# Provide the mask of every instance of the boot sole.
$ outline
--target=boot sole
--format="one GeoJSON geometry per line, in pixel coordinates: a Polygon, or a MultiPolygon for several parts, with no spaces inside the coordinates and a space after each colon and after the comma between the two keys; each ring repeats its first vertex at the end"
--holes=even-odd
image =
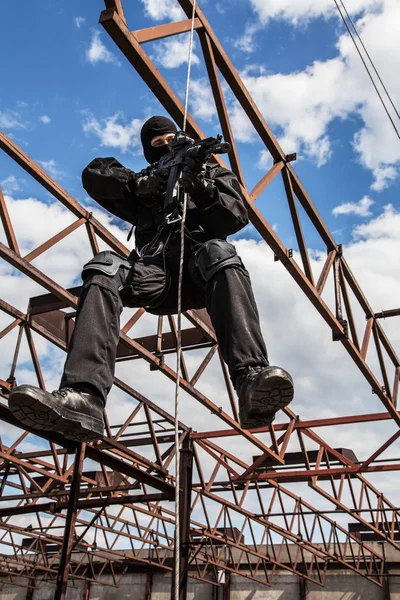
{"type": "Polygon", "coordinates": [[[97,440],[103,437],[104,429],[104,422],[94,417],[70,410],[58,405],[55,401],[44,396],[40,398],[35,397],[28,389],[16,390],[10,394],[9,403],[9,407],[14,416],[25,426],[42,431],[52,431],[63,434],[65,438],[78,442],[88,442],[97,440]]]}
{"type": "Polygon", "coordinates": [[[276,375],[269,378],[257,389],[247,407],[243,407],[240,413],[240,420],[243,429],[253,429],[265,426],[270,424],[274,421],[276,413],[287,406],[292,401],[294,394],[294,388],[292,382],[285,376],[276,375]]]}

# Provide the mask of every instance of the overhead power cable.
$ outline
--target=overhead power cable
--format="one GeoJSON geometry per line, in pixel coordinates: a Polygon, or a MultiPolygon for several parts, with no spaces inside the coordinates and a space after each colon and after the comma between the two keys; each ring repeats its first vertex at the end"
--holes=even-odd
{"type": "Polygon", "coordinates": [[[396,107],[393,102],[391,97],[386,87],[385,86],[383,81],[379,74],[371,57],[367,50],[366,46],[363,42],[361,37],[358,32],[353,21],[346,8],[342,0],[340,0],[347,17],[350,22],[357,37],[376,74],[396,114],[400,120],[400,115],[396,107]]]}
{"type": "MultiPolygon", "coordinates": [[[[334,0],[335,5],[350,36],[365,68],[387,115],[399,139],[400,139],[400,135],[395,123],[386,105],[362,54],[351,29],[339,5],[337,0],[334,0]]],[[[400,115],[395,106],[388,91],[383,82],[359,34],[354,23],[349,14],[344,4],[343,0],[339,0],[348,19],[351,25],[377,76],[388,98],[390,103],[399,119],[400,119],[400,115]]]]}

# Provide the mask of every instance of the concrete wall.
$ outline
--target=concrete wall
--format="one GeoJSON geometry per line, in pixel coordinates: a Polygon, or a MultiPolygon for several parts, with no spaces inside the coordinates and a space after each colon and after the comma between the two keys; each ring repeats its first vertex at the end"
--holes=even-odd
{"type": "Polygon", "coordinates": [[[391,575],[388,580],[388,585],[390,596],[390,600],[400,600],[400,570],[395,570],[394,568],[391,572],[391,575]]]}
{"type": "MultiPolygon", "coordinates": [[[[289,573],[279,573],[274,576],[274,583],[272,587],[267,587],[243,577],[232,574],[230,578],[230,600],[400,600],[400,570],[393,570],[388,577],[388,587],[381,588],[354,573],[344,570],[336,570],[328,572],[324,589],[308,581],[303,584],[298,577],[289,573]]],[[[146,574],[141,573],[126,574],[120,587],[116,588],[94,584],[90,586],[89,600],[146,600],[146,574]]],[[[189,579],[187,600],[220,600],[222,596],[222,589],[213,595],[213,585],[189,579]]],[[[170,574],[154,573],[153,578],[151,600],[170,600],[170,574]]],[[[26,588],[6,584],[0,591],[0,600],[26,600],[27,592],[26,588]]],[[[33,593],[33,600],[54,600],[55,586],[43,582],[33,593]]],[[[67,600],[84,600],[84,582],[76,582],[77,588],[68,588],[67,600]]],[[[105,576],[102,580],[112,582],[111,576],[105,576]]]]}
{"type": "MultiPolygon", "coordinates": [[[[171,578],[170,574],[155,573],[153,577],[151,600],[170,600],[170,592],[171,578]]],[[[188,586],[187,600],[212,600],[212,585],[191,579],[189,579],[188,586]]]]}
{"type": "Polygon", "coordinates": [[[299,600],[299,581],[296,575],[277,575],[274,579],[275,582],[273,587],[269,588],[248,579],[235,575],[231,575],[230,580],[230,600],[299,600]]]}
{"type": "MultiPolygon", "coordinates": [[[[47,583],[43,583],[33,592],[33,600],[54,600],[55,586],[51,584],[47,583]]],[[[77,589],[72,588],[68,588],[67,595],[67,600],[82,600],[83,598],[84,582],[75,582],[77,589]]],[[[1,600],[3,600],[1,595],[0,591],[0,596],[1,600]]]]}
{"type": "MultiPolygon", "coordinates": [[[[92,583],[90,590],[90,600],[117,600],[124,600],[136,598],[139,599],[145,599],[146,583],[146,573],[135,573],[125,575],[118,589],[111,587],[106,587],[100,584],[96,584],[92,583]]],[[[103,580],[112,583],[112,576],[104,576],[103,580]]]]}
{"type": "Polygon", "coordinates": [[[341,571],[337,570],[328,576],[324,588],[307,581],[306,586],[307,591],[306,600],[386,600],[385,590],[377,586],[368,580],[354,573],[347,571],[341,571]]]}
{"type": "MultiPolygon", "coordinates": [[[[25,600],[27,591],[26,588],[16,586],[8,585],[8,584],[3,586],[3,587],[0,591],[0,600],[25,600]]],[[[21,579],[21,584],[25,585],[27,580],[25,579],[21,579]]]]}

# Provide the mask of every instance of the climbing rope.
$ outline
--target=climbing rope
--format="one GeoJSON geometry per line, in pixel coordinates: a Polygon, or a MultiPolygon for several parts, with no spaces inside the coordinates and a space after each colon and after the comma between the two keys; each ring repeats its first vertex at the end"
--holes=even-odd
{"type": "MultiPolygon", "coordinates": [[[[175,579],[174,600],[179,600],[180,576],[180,525],[179,520],[180,488],[180,466],[179,443],[179,396],[180,388],[182,349],[182,288],[184,256],[185,226],[187,206],[187,193],[183,193],[183,205],[180,235],[180,253],[178,287],[177,339],[177,358],[176,375],[175,398],[175,475],[176,479],[175,490],[175,534],[174,538],[175,558],[175,579]]],[[[185,131],[187,118],[190,78],[192,56],[196,0],[193,0],[193,5],[188,58],[183,125],[182,130],[185,131]]]]}

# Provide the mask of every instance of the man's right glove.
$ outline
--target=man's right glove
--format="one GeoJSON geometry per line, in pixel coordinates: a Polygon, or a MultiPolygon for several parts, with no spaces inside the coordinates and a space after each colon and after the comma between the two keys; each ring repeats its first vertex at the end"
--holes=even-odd
{"type": "Polygon", "coordinates": [[[140,198],[147,198],[153,196],[160,196],[165,192],[168,179],[169,171],[164,169],[154,169],[147,173],[143,174],[139,173],[135,177],[133,193],[140,198]]]}
{"type": "Polygon", "coordinates": [[[204,161],[200,159],[187,156],[184,161],[180,181],[182,189],[193,197],[213,197],[215,191],[215,187],[210,179],[206,179],[206,165],[204,161]]]}

